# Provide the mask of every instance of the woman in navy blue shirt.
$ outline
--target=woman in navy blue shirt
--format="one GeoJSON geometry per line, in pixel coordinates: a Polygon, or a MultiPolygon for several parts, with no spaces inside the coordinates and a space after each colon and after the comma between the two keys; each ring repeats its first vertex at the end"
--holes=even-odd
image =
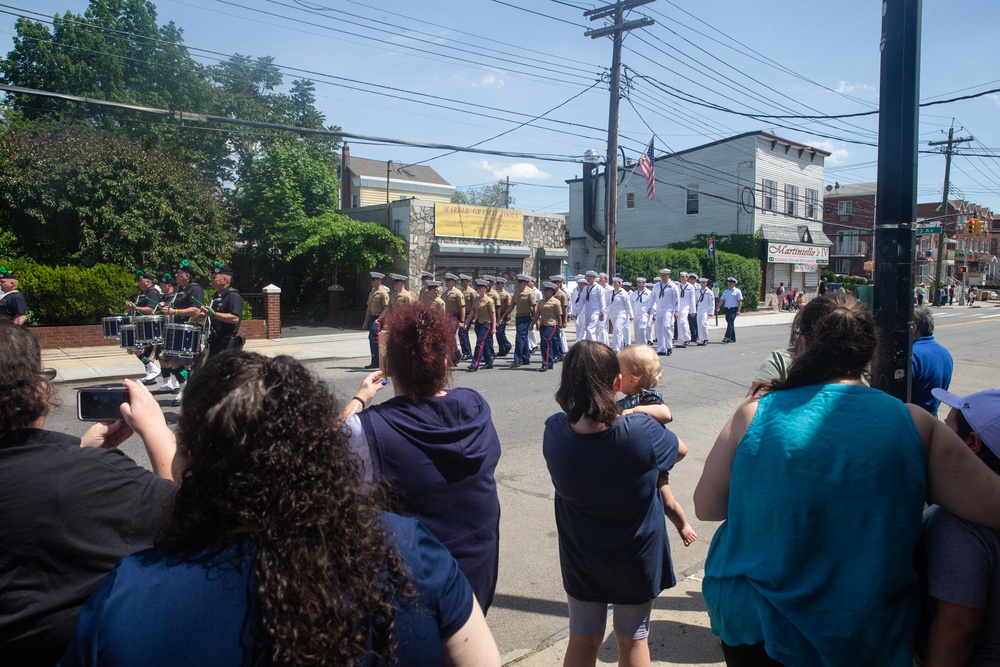
{"type": "Polygon", "coordinates": [[[616,397],[621,381],[618,360],[609,346],[595,341],[578,341],[565,356],[557,401],[564,412],[551,416],[544,427],[543,453],[556,491],[555,508],[563,583],[568,597],[570,636],[565,665],[594,665],[604,638],[608,603],[614,604],[614,625],[620,664],[649,664],[648,629],[652,600],[664,589],[675,585],[664,514],[664,500],[659,490],[676,460],[679,439],[647,414],[620,415],[616,397]]]}
{"type": "Polygon", "coordinates": [[[180,483],[172,512],[154,548],[126,558],[99,587],[80,613],[75,639],[64,656],[62,665],[183,665],[436,664],[499,665],[499,654],[469,585],[445,547],[416,521],[381,512],[372,486],[362,483],[358,462],[348,451],[345,434],[337,427],[337,405],[323,383],[291,357],[268,358],[250,353],[227,353],[214,358],[188,382],[178,426],[174,476],[180,483]]]}

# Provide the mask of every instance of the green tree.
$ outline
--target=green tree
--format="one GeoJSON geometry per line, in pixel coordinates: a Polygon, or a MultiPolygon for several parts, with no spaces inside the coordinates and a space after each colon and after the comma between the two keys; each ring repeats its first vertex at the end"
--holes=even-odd
{"type": "Polygon", "coordinates": [[[494,208],[513,208],[515,201],[514,197],[508,193],[508,184],[504,181],[498,181],[495,183],[456,191],[451,198],[451,203],[494,208]]]}
{"type": "MultiPolygon", "coordinates": [[[[194,61],[183,44],[182,31],[173,23],[157,26],[155,6],[146,0],[92,0],[82,16],[68,12],[54,17],[52,26],[22,18],[17,21],[13,48],[0,64],[0,79],[9,84],[156,108],[211,113],[217,95],[203,67],[194,61]]],[[[146,147],[164,144],[212,176],[222,176],[229,164],[229,150],[224,133],[192,132],[168,117],[151,124],[149,115],[128,110],[25,95],[11,95],[9,105],[22,119],[42,130],[68,127],[95,129],[136,140],[146,147]]]]}
{"type": "Polygon", "coordinates": [[[183,257],[202,267],[210,266],[212,260],[231,257],[234,239],[230,218],[218,195],[217,185],[172,153],[158,146],[146,149],[128,138],[72,130],[41,134],[12,130],[0,135],[0,227],[13,235],[6,241],[21,256],[51,265],[112,263],[132,269],[164,270],[183,257]]]}

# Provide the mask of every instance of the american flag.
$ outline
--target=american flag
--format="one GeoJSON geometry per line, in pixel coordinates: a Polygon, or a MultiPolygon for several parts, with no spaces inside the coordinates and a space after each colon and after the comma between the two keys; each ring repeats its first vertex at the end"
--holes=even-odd
{"type": "Polygon", "coordinates": [[[652,137],[647,150],[639,159],[639,164],[641,171],[647,182],[647,199],[651,200],[655,200],[655,168],[653,158],[653,139],[652,137]]]}

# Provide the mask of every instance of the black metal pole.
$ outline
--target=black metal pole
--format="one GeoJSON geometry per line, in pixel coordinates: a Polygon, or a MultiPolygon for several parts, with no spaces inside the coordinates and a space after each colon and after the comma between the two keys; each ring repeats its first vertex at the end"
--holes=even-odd
{"type": "Polygon", "coordinates": [[[882,4],[880,102],[875,232],[876,254],[875,264],[874,307],[881,347],[872,368],[872,385],[906,402],[910,399],[911,353],[912,349],[911,326],[913,307],[914,255],[914,237],[912,227],[916,215],[920,50],[922,0],[885,0],[882,4]]]}

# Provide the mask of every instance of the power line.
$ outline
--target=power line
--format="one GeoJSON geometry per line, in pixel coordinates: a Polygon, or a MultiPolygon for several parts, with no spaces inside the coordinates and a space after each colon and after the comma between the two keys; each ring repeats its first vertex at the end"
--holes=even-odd
{"type": "MultiPolygon", "coordinates": [[[[545,154],[536,154],[490,150],[427,142],[412,141],[364,135],[336,130],[325,130],[246,120],[227,117],[139,106],[73,95],[0,84],[0,90],[15,93],[47,97],[88,104],[117,108],[168,117],[187,122],[211,122],[263,129],[288,131],[307,136],[321,136],[363,140],[384,144],[482,154],[557,162],[583,163],[582,158],[567,155],[545,154]]],[[[184,124],[175,127],[186,127],[184,124]]]]}
{"type": "Polygon", "coordinates": [[[529,9],[498,0],[491,0],[495,3],[509,7],[532,14],[536,15],[556,21],[568,24],[581,29],[586,29],[586,26],[577,23],[529,9]]]}

